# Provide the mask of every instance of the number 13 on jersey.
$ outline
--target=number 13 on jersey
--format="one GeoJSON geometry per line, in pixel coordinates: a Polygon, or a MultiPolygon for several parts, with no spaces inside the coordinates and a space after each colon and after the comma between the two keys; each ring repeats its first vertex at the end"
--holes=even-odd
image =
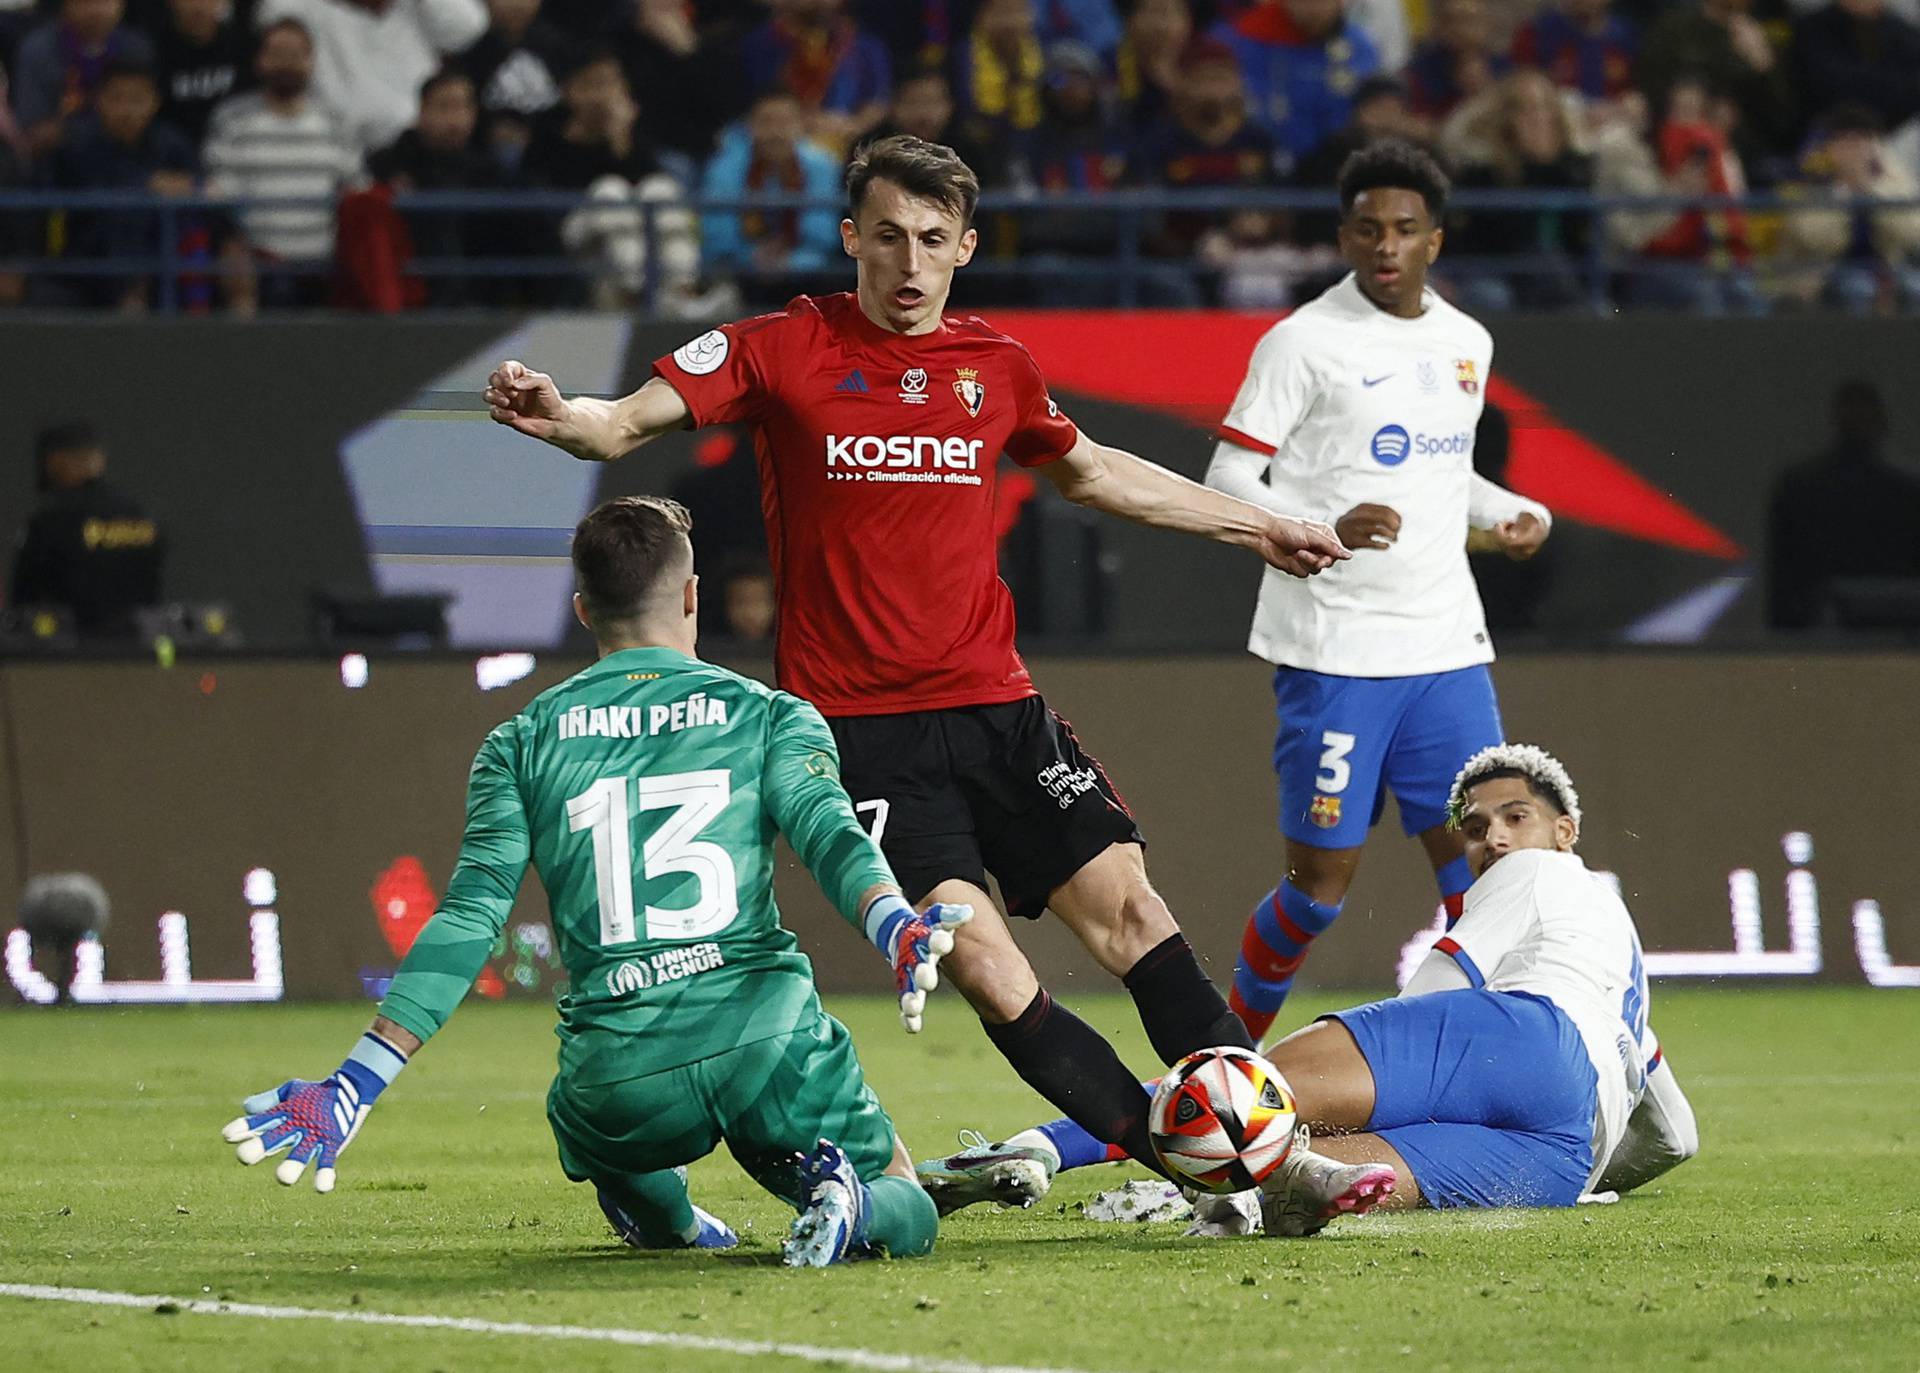
{"type": "Polygon", "coordinates": [[[737,875],[732,858],[721,845],[698,837],[724,810],[731,796],[730,775],[724,768],[664,775],[600,779],[565,804],[569,832],[591,832],[602,946],[631,943],[648,938],[682,940],[711,936],[729,925],[738,913],[737,875]],[[642,846],[640,874],[648,881],[683,873],[695,878],[698,893],[692,905],[680,908],[644,907],[644,925],[636,926],[633,891],[632,814],[636,804],[639,811],[672,810],[642,846]]]}

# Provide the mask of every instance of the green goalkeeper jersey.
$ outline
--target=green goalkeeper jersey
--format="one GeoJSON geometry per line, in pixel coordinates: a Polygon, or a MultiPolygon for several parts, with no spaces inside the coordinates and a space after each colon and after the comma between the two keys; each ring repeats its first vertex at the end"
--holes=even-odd
{"type": "Polygon", "coordinates": [[[560,1070],[582,1084],[620,1081],[669,1069],[791,1030],[816,1003],[811,966],[781,924],[773,893],[775,834],[783,833],[839,911],[859,929],[861,894],[893,877],[840,786],[835,742],[815,707],[793,696],[672,650],[658,647],[618,651],[541,695],[486,738],[471,768],[464,840],[446,897],[397,972],[380,1012],[425,1041],[471,988],[504,925],[530,860],[547,891],[556,943],[572,984],[559,1001],[560,1070]]]}

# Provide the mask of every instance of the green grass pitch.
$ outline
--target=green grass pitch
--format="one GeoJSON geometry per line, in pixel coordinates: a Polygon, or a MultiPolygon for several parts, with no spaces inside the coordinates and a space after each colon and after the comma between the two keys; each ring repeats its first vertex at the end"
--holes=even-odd
{"type": "MultiPolygon", "coordinates": [[[[237,1165],[217,1134],[246,1091],[331,1069],[368,1017],[365,1005],[0,1013],[0,1281],[282,1305],[785,1341],[935,1362],[1089,1370],[1706,1366],[1751,1369],[1920,1368],[1920,1190],[1912,1173],[1920,1131],[1920,994],[1847,989],[1715,990],[1657,987],[1654,1021],[1700,1115],[1703,1153],[1619,1206],[1553,1213],[1423,1214],[1342,1222],[1312,1241],[1185,1241],[1177,1227],[1093,1225],[1075,1205],[1125,1175],[1109,1167],[1071,1175],[1033,1212],[970,1211],[949,1220],[932,1259],[792,1273],[776,1263],[787,1214],[722,1155],[693,1168],[694,1197],[743,1229],[743,1248],[729,1255],[643,1254],[617,1246],[587,1193],[559,1175],[541,1106],[553,1056],[550,1012],[542,1006],[468,1006],[380,1103],[326,1198],[237,1165]]],[[[0,1297],[0,1366],[43,1373],[65,1370],[524,1369],[815,1367],[783,1357],[477,1333],[117,1309],[0,1297]]],[[[999,1134],[1050,1113],[998,1060],[959,1001],[942,991],[919,1039],[903,1035],[885,999],[839,1000],[871,1078],[917,1155],[946,1151],[961,1126],[999,1134]]],[[[1152,1062],[1127,1003],[1104,995],[1080,1007],[1142,1069],[1152,1062]]],[[[1288,1010],[1295,1024],[1336,1000],[1302,996],[1288,1010]]]]}

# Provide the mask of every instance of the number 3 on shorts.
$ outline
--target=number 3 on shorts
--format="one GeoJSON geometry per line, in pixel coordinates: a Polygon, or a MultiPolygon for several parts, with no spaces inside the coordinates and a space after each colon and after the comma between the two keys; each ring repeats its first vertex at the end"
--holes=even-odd
{"type": "Polygon", "coordinates": [[[1350,733],[1328,730],[1322,734],[1322,751],[1319,764],[1320,770],[1315,779],[1315,789],[1322,794],[1336,794],[1342,792],[1349,784],[1351,772],[1347,757],[1355,746],[1356,736],[1350,733]]]}

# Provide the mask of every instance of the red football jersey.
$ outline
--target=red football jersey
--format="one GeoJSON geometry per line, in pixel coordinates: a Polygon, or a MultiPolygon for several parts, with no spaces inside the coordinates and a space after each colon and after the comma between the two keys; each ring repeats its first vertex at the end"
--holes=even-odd
{"type": "Polygon", "coordinates": [[[754,428],[778,608],[775,648],[777,683],[832,715],[882,714],[1014,701],[1033,694],[1031,679],[1015,648],[1012,597],[998,575],[994,511],[997,459],[1003,451],[1024,467],[1063,457],[1079,433],[1048,396],[1041,373],[1024,347],[973,318],[946,318],[935,332],[911,336],[890,332],[866,319],[852,294],[796,298],[785,311],[724,326],[690,342],[652,365],[686,400],[695,426],[737,422],[754,428]]]}

